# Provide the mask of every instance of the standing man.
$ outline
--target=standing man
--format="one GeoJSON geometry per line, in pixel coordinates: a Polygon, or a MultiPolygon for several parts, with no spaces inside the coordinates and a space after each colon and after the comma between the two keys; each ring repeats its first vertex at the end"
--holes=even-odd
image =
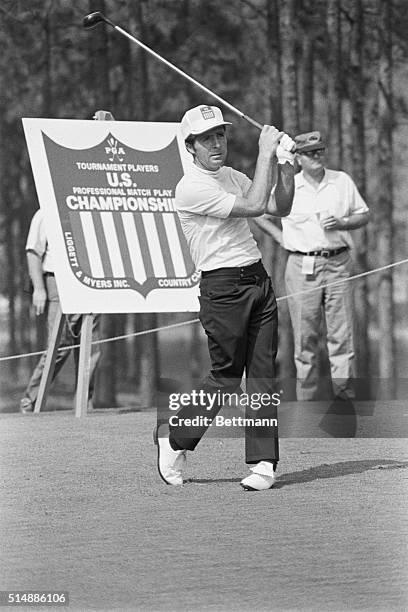
{"type": "Polygon", "coordinates": [[[353,312],[352,285],[347,280],[351,273],[352,263],[350,252],[352,241],[349,231],[366,225],[369,218],[368,208],[350,177],[344,172],[325,169],[325,145],[319,131],[300,134],[296,138],[296,158],[302,170],[295,177],[295,194],[291,214],[282,220],[282,233],[283,245],[289,252],[285,277],[288,294],[306,292],[289,298],[288,304],[294,333],[295,361],[297,372],[297,400],[318,400],[318,383],[317,356],[321,322],[324,315],[327,331],[327,347],[330,363],[333,391],[336,398],[348,400],[354,397],[352,382],[354,374],[353,312]],[[333,285],[337,281],[344,281],[333,285]]]}
{"type": "MultiPolygon", "coordinates": [[[[47,335],[50,339],[60,304],[59,296],[55,279],[53,263],[46,234],[43,210],[38,209],[32,219],[26,244],[26,253],[29,272],[33,287],[32,303],[37,316],[46,313],[47,319],[47,335]]],[[[24,414],[33,413],[38,393],[46,359],[46,353],[43,352],[31,376],[23,397],[20,402],[20,411],[24,414]]],[[[82,321],[82,314],[67,314],[65,318],[65,322],[61,336],[60,347],[67,347],[79,344],[82,321]]],[[[96,367],[100,356],[98,345],[93,345],[91,355],[90,378],[88,407],[92,407],[91,402],[94,388],[96,367]]],[[[68,348],[64,350],[58,350],[53,375],[54,380],[72,351],[68,348]]],[[[93,321],[93,340],[99,339],[100,315],[95,315],[93,321]]],[[[79,350],[74,348],[75,371],[76,381],[78,378],[79,350]]]]}
{"type": "MultiPolygon", "coordinates": [[[[194,162],[176,187],[176,207],[196,268],[202,272],[200,287],[200,319],[207,335],[212,369],[200,387],[201,397],[215,397],[221,392],[237,393],[245,370],[248,395],[263,393],[269,397],[269,402],[255,413],[250,407],[246,414],[271,424],[276,418],[276,405],[272,402],[275,360],[277,349],[277,307],[271,282],[262,264],[260,252],[250,231],[247,218],[260,216],[266,212],[281,217],[290,213],[294,190],[294,154],[290,153],[295,142],[272,126],[264,126],[259,139],[259,150],[253,182],[240,172],[224,165],[227,155],[226,123],[219,107],[201,105],[186,112],[181,122],[181,131],[186,147],[194,162]]],[[[203,401],[199,406],[195,401],[184,407],[170,421],[170,430],[163,424],[158,431],[158,466],[160,475],[167,484],[176,485],[183,484],[182,471],[186,458],[186,450],[193,451],[222,406],[220,401],[212,405],[203,401]],[[191,420],[197,418],[199,425],[191,427],[191,420]]],[[[277,428],[272,424],[260,426],[247,425],[245,430],[246,448],[246,462],[252,466],[252,473],[240,483],[247,490],[271,489],[275,480],[274,471],[279,460],[277,428]]]]}

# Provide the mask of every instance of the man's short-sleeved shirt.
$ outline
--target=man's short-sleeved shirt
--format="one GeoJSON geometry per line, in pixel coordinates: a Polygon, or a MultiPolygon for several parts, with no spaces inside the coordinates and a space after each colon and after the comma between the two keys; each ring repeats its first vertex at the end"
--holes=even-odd
{"type": "Polygon", "coordinates": [[[51,256],[50,255],[48,241],[46,235],[43,211],[40,208],[34,215],[31,222],[26,244],[25,250],[34,252],[42,261],[42,267],[44,272],[54,272],[51,256]]]}
{"type": "Polygon", "coordinates": [[[223,167],[216,171],[206,171],[193,164],[177,185],[175,201],[177,211],[196,269],[203,271],[213,270],[222,267],[239,267],[249,265],[261,259],[261,254],[253,237],[246,218],[229,217],[237,196],[245,196],[252,183],[246,175],[229,167],[223,167]]]}
{"type": "Polygon", "coordinates": [[[282,232],[283,244],[286,249],[293,251],[309,252],[314,250],[329,249],[334,249],[346,246],[352,247],[353,243],[350,233],[344,230],[333,230],[325,231],[320,224],[321,217],[332,215],[338,218],[346,217],[352,214],[360,214],[369,210],[350,176],[344,172],[326,169],[324,177],[317,189],[306,180],[302,171],[295,176],[295,193],[291,213],[286,217],[282,218],[282,232]]]}

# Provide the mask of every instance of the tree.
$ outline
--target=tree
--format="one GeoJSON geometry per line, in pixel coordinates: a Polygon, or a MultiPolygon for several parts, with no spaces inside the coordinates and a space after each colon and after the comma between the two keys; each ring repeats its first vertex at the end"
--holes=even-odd
{"type": "Polygon", "coordinates": [[[282,100],[282,72],[281,49],[281,37],[279,23],[279,4],[277,0],[266,0],[266,10],[267,30],[266,43],[267,72],[269,95],[269,120],[272,125],[283,126],[282,100]]]}
{"type": "MultiPolygon", "coordinates": [[[[365,28],[363,0],[353,0],[350,13],[351,21],[350,59],[349,84],[351,113],[353,177],[362,196],[366,199],[366,141],[365,118],[367,109],[365,102],[367,93],[365,83],[365,28]]],[[[355,334],[357,370],[357,376],[364,381],[365,390],[369,397],[370,349],[368,329],[370,306],[368,296],[368,278],[363,278],[356,285],[354,294],[356,313],[356,328],[359,332],[355,334]]],[[[367,269],[367,257],[368,229],[365,227],[355,232],[357,273],[367,269]]]]}
{"type": "MultiPolygon", "coordinates": [[[[96,29],[89,38],[89,53],[90,57],[88,72],[93,94],[93,109],[111,109],[110,79],[109,81],[110,59],[106,24],[104,23],[96,29]]],[[[118,365],[118,351],[116,342],[104,344],[100,362],[98,367],[97,384],[95,391],[95,405],[103,407],[113,407],[117,405],[116,393],[118,365]]],[[[104,314],[101,320],[101,335],[108,338],[116,336],[117,322],[115,315],[104,314]]],[[[89,12],[101,11],[105,13],[105,0],[89,0],[89,12]]]]}
{"type": "Polygon", "coordinates": [[[343,124],[342,109],[343,89],[342,85],[343,79],[342,38],[341,0],[327,0],[327,13],[326,17],[327,25],[327,103],[328,107],[327,114],[327,119],[326,136],[332,162],[335,168],[340,169],[343,165],[343,124]]]}
{"type": "MultiPolygon", "coordinates": [[[[175,64],[258,121],[277,125],[292,134],[315,127],[326,134],[330,166],[349,171],[372,209],[374,219],[357,240],[360,271],[404,257],[405,201],[406,180],[400,161],[405,159],[404,125],[407,117],[405,64],[408,56],[406,3],[401,0],[245,0],[203,1],[121,0],[87,0],[88,11],[101,10],[175,64]]],[[[0,56],[0,131],[2,146],[0,154],[0,252],[6,273],[0,277],[0,294],[6,298],[7,342],[6,354],[23,352],[31,345],[38,319],[29,313],[30,298],[22,293],[27,277],[24,248],[29,222],[38,204],[21,124],[21,117],[84,118],[99,108],[110,109],[118,120],[178,121],[186,109],[202,102],[214,104],[214,100],[124,38],[102,25],[89,32],[81,27],[85,5],[62,0],[3,0],[0,4],[2,52],[0,56]]],[[[400,267],[396,273],[387,272],[356,283],[358,316],[358,363],[369,367],[371,377],[377,364],[366,356],[376,347],[368,334],[380,327],[379,375],[387,379],[395,372],[395,324],[401,324],[394,307],[393,290],[401,291],[395,280],[405,271],[400,267]]],[[[253,127],[226,112],[226,118],[235,122],[230,141],[229,163],[252,176],[257,152],[258,133],[253,127]]],[[[104,346],[110,360],[99,389],[109,392],[121,382],[123,362],[130,353],[135,357],[134,377],[137,376],[143,341],[136,338],[128,352],[113,344],[104,346]]],[[[277,295],[285,294],[283,278],[285,252],[264,238],[261,247],[266,263],[272,273],[277,295]]],[[[293,369],[290,327],[283,301],[279,303],[280,327],[279,365],[286,378],[293,369]]],[[[139,328],[157,327],[157,322],[137,315],[139,328]]],[[[144,383],[157,370],[148,360],[142,376],[144,383]]],[[[38,335],[35,348],[44,348],[44,340],[38,335]]],[[[115,323],[104,333],[115,335],[115,323]]],[[[145,354],[157,355],[157,344],[145,354]]]]}
{"type": "MultiPolygon", "coordinates": [[[[140,401],[142,406],[149,407],[154,406],[157,398],[158,382],[160,377],[158,351],[158,339],[157,332],[152,332],[141,336],[138,344],[140,349],[140,380],[139,387],[140,401]]],[[[138,102],[141,114],[146,122],[151,117],[150,104],[150,84],[148,67],[146,54],[142,53],[139,59],[141,67],[138,96],[138,102]]],[[[145,2],[138,2],[138,21],[142,39],[149,46],[149,39],[147,35],[147,29],[145,25],[145,2]]],[[[154,329],[158,327],[157,313],[144,313],[140,315],[141,324],[145,330],[154,329]]]]}
{"type": "MultiPolygon", "coordinates": [[[[296,34],[298,25],[296,6],[296,0],[284,0],[280,7],[280,56],[279,61],[282,67],[282,103],[283,129],[290,134],[296,134],[299,130],[299,108],[297,90],[296,34]]],[[[293,381],[293,389],[296,373],[293,357],[294,352],[293,337],[287,300],[279,302],[279,348],[278,355],[279,377],[293,381]]],[[[280,295],[285,295],[284,271],[286,265],[287,255],[281,246],[277,246],[275,254],[274,263],[274,279],[280,295]]],[[[292,387],[288,392],[293,393],[292,387]]]]}
{"type": "MultiPolygon", "coordinates": [[[[395,119],[394,115],[393,72],[394,65],[393,56],[393,28],[394,0],[378,0],[379,69],[378,78],[378,128],[377,159],[376,222],[379,229],[378,236],[378,262],[381,267],[394,261],[393,234],[393,210],[394,198],[393,175],[393,133],[395,119]]],[[[389,269],[380,273],[378,291],[379,341],[379,373],[380,379],[388,383],[392,398],[395,394],[395,355],[393,281],[393,271],[389,269]]]]}
{"type": "Polygon", "coordinates": [[[283,92],[283,102],[282,100],[284,122],[283,127],[288,133],[297,134],[299,127],[299,104],[297,92],[298,81],[297,68],[296,36],[298,20],[297,19],[296,0],[282,0],[280,9],[281,53],[283,92]]]}

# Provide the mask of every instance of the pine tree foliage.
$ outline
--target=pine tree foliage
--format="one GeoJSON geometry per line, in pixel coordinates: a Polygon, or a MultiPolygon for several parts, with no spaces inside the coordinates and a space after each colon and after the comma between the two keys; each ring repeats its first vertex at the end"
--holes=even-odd
{"type": "MultiPolygon", "coordinates": [[[[84,15],[98,9],[170,61],[259,122],[272,123],[291,133],[319,128],[328,140],[329,166],[343,169],[353,176],[372,210],[373,220],[359,237],[357,253],[360,271],[407,257],[405,198],[406,184],[408,45],[406,35],[408,20],[405,0],[155,0],[2,0],[0,7],[0,140],[0,255],[5,273],[0,276],[0,293],[8,305],[5,312],[6,330],[2,354],[22,352],[33,346],[35,324],[24,289],[27,278],[23,249],[31,217],[38,205],[21,124],[21,117],[85,118],[97,108],[109,108],[118,120],[178,121],[186,108],[212,99],[106,26],[87,31],[81,26],[84,15]]],[[[357,308],[363,345],[359,347],[360,366],[364,362],[371,376],[389,376],[396,343],[383,341],[406,323],[407,269],[402,266],[382,277],[380,285],[376,276],[368,278],[358,296],[357,308]],[[382,338],[382,358],[378,360],[378,337],[382,338]]],[[[256,129],[226,110],[225,116],[234,123],[230,141],[230,164],[251,175],[256,157],[258,133],[256,129]]],[[[262,241],[266,253],[276,261],[272,268],[281,280],[284,258],[278,247],[262,241]]],[[[288,321],[283,319],[282,336],[291,335],[288,321]]],[[[154,347],[149,347],[150,355],[158,355],[154,347]]],[[[118,373],[122,352],[117,353],[118,373]]],[[[290,362],[284,362],[284,370],[290,369],[290,362]]],[[[170,315],[159,319],[169,322],[170,315]]]]}

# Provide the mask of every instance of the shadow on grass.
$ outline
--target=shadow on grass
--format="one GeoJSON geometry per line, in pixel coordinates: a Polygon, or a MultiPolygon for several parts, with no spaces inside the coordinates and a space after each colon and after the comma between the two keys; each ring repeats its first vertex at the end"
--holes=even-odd
{"type": "Polygon", "coordinates": [[[230,478],[208,479],[201,479],[195,478],[187,479],[186,478],[185,483],[196,484],[207,484],[228,483],[232,483],[239,482],[242,480],[242,476],[241,478],[230,478]]]}
{"type": "Polygon", "coordinates": [[[371,460],[351,461],[339,462],[331,464],[323,464],[305,470],[283,474],[274,485],[274,490],[285,486],[310,482],[321,479],[334,478],[355,474],[359,474],[374,469],[396,469],[408,467],[408,462],[398,462],[394,460],[375,460],[371,460]]]}
{"type": "MultiPolygon", "coordinates": [[[[394,460],[380,460],[368,460],[339,462],[331,464],[323,464],[304,470],[284,474],[279,477],[273,488],[278,489],[289,485],[306,483],[321,479],[334,478],[345,476],[353,474],[357,474],[376,469],[401,469],[408,467],[408,462],[398,462],[394,460]]],[[[241,481],[241,478],[200,479],[187,479],[185,483],[200,484],[233,483],[241,481]]]]}

